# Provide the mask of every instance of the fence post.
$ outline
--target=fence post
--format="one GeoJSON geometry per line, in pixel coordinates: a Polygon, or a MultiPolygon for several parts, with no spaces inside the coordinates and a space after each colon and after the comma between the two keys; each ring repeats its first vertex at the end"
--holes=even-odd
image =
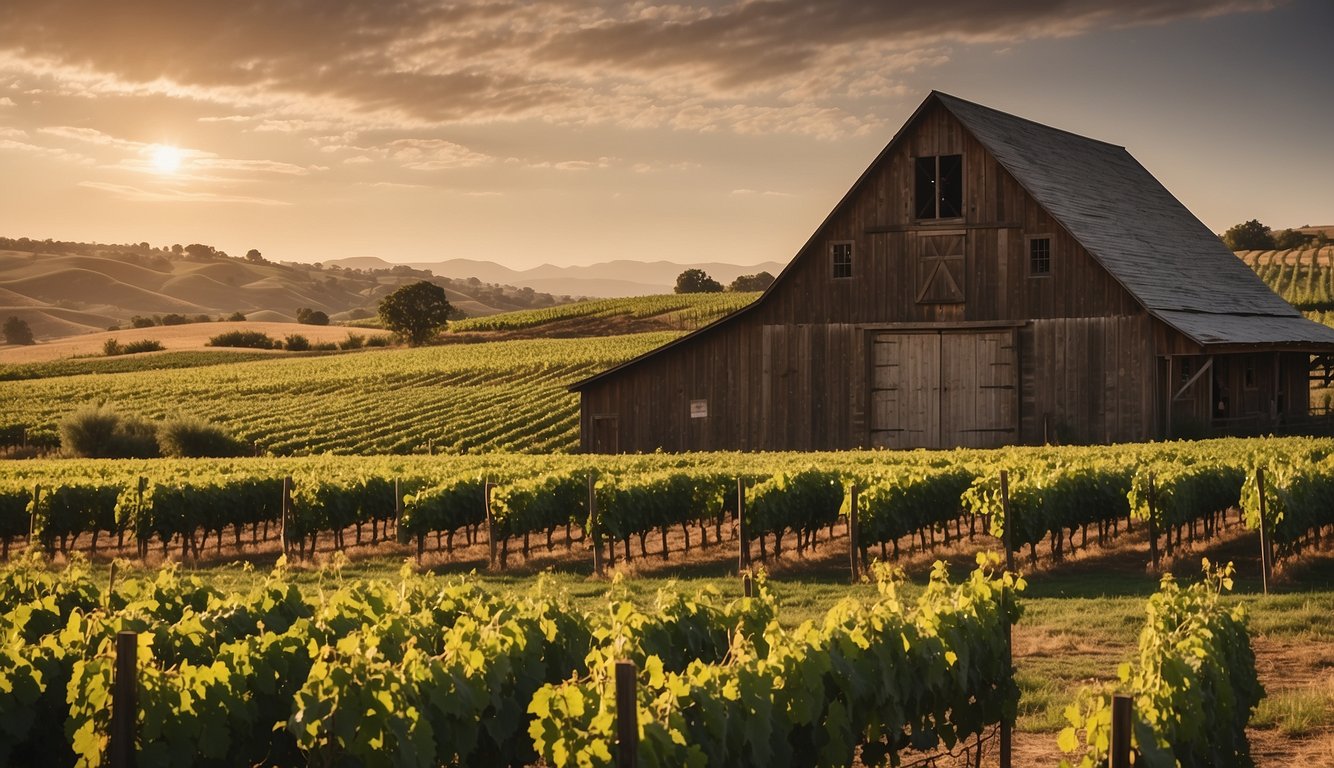
{"type": "Polygon", "coordinates": [[[753,580],[750,573],[745,573],[742,578],[743,588],[743,593],[746,598],[750,598],[753,597],[753,580]]]}
{"type": "Polygon", "coordinates": [[[41,491],[42,489],[40,483],[34,485],[32,497],[32,511],[30,514],[28,538],[28,549],[31,550],[34,544],[35,528],[35,520],[40,501],[41,491]]]}
{"type": "Polygon", "coordinates": [[[113,768],[129,768],[134,765],[134,747],[137,710],[136,698],[137,688],[137,633],[129,631],[117,632],[112,698],[111,730],[109,745],[109,765],[113,768]]]}
{"type": "Polygon", "coordinates": [[[737,478],[737,515],[738,537],[740,541],[739,556],[739,572],[746,572],[750,567],[749,542],[748,538],[749,532],[745,523],[744,482],[742,478],[737,478]]]}
{"type": "Polygon", "coordinates": [[[489,569],[495,569],[497,562],[497,546],[495,532],[494,520],[491,507],[491,496],[493,484],[489,482],[484,482],[485,512],[488,539],[489,553],[489,569]]]}
{"type": "Polygon", "coordinates": [[[1148,478],[1148,494],[1147,499],[1149,512],[1147,525],[1151,558],[1153,570],[1157,573],[1160,563],[1157,542],[1156,501],[1155,475],[1150,471],[1148,478]]]}
{"type": "Polygon", "coordinates": [[[1109,768],[1131,768],[1132,697],[1123,695],[1113,695],[1112,700],[1112,715],[1110,741],[1109,768]]]}
{"type": "Polygon", "coordinates": [[[588,478],[588,492],[589,524],[585,536],[592,540],[594,567],[595,575],[600,576],[604,575],[604,562],[603,557],[601,527],[595,489],[595,480],[594,473],[590,471],[588,478]]]}
{"type": "Polygon", "coordinates": [[[852,583],[857,584],[860,580],[859,545],[859,527],[858,512],[859,490],[855,482],[850,488],[850,511],[848,524],[851,579],[852,583]]]}
{"type": "Polygon", "coordinates": [[[288,554],[289,546],[288,529],[288,520],[290,515],[291,499],[291,491],[292,479],[290,475],[283,477],[282,486],[282,498],[281,507],[280,530],[281,550],[284,555],[288,554]]]}
{"type": "Polygon", "coordinates": [[[616,709],[617,747],[616,768],[638,768],[638,737],[636,679],[636,668],[633,661],[622,660],[615,663],[615,687],[616,709]]]}
{"type": "Polygon", "coordinates": [[[1256,469],[1256,477],[1259,502],[1259,534],[1261,553],[1261,569],[1263,594],[1268,595],[1268,585],[1271,574],[1271,566],[1270,543],[1267,531],[1267,506],[1265,494],[1265,470],[1261,467],[1256,469]]]}
{"type": "MultiPolygon", "coordinates": [[[[1012,524],[1008,493],[1008,474],[1006,470],[1000,470],[1000,486],[1003,522],[1003,532],[1002,537],[1007,571],[1014,571],[1014,562],[1012,542],[1012,524]]],[[[1002,717],[1000,728],[999,762],[1000,768],[1012,768],[1012,735],[1013,723],[1002,717]]],[[[1013,669],[1012,644],[1012,628],[1009,621],[1004,621],[1005,651],[1004,666],[1012,675],[1013,669]]],[[[1003,592],[1002,599],[1006,597],[1003,592]]]]}

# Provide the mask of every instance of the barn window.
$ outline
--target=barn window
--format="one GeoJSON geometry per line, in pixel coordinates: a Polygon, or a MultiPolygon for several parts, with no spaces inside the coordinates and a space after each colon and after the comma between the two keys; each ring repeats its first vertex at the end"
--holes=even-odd
{"type": "Polygon", "coordinates": [[[832,277],[838,279],[851,278],[853,274],[852,268],[853,264],[853,242],[848,241],[831,243],[832,277]]]}
{"type": "Polygon", "coordinates": [[[916,158],[915,187],[916,219],[943,219],[963,217],[963,200],[962,155],[942,155],[916,158]]]}
{"type": "Polygon", "coordinates": [[[1029,277],[1049,276],[1051,272],[1051,238],[1047,236],[1028,237],[1029,269],[1029,277]]]}

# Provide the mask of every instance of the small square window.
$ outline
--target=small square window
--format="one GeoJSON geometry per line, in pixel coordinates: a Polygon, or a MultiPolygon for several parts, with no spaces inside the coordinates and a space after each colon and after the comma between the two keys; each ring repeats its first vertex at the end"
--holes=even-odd
{"type": "Polygon", "coordinates": [[[838,242],[831,244],[832,270],[832,277],[836,279],[851,278],[853,274],[853,242],[838,242]]]}
{"type": "Polygon", "coordinates": [[[1029,249],[1029,276],[1047,276],[1051,274],[1051,237],[1032,237],[1028,239],[1029,249]]]}

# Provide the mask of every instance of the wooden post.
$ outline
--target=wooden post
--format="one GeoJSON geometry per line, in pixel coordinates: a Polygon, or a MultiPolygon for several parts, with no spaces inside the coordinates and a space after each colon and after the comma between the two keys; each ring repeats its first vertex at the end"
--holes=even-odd
{"type": "Polygon", "coordinates": [[[588,476],[588,492],[589,526],[586,536],[592,539],[594,566],[595,575],[603,577],[605,568],[603,557],[601,528],[595,490],[595,476],[591,471],[588,476]]]}
{"type": "Polygon", "coordinates": [[[28,538],[28,548],[31,549],[33,545],[33,541],[35,533],[35,517],[40,504],[41,488],[41,484],[35,484],[33,489],[32,500],[32,511],[30,514],[28,538]]]}
{"type": "Polygon", "coordinates": [[[638,735],[636,681],[636,667],[632,661],[622,660],[615,663],[615,686],[617,745],[616,764],[617,768],[638,768],[638,735]]]}
{"type": "Polygon", "coordinates": [[[1147,525],[1152,568],[1156,573],[1159,569],[1160,563],[1157,542],[1156,503],[1155,475],[1150,471],[1148,479],[1148,521],[1147,525]]]}
{"type": "Polygon", "coordinates": [[[850,490],[850,511],[848,524],[851,579],[852,583],[857,584],[860,580],[859,543],[859,530],[858,509],[859,491],[857,484],[853,483],[850,490]]]}
{"type": "Polygon", "coordinates": [[[750,573],[745,573],[742,578],[743,586],[743,593],[746,598],[750,598],[753,597],[753,580],[750,573]]]}
{"type": "Polygon", "coordinates": [[[739,547],[739,573],[745,573],[750,567],[750,560],[748,530],[745,522],[744,479],[737,478],[737,511],[739,547]]]}
{"type": "Polygon", "coordinates": [[[1132,699],[1129,695],[1114,695],[1112,699],[1112,715],[1110,741],[1109,768],[1130,768],[1131,764],[1132,699]]]}
{"type": "Polygon", "coordinates": [[[394,514],[395,526],[401,517],[403,510],[403,496],[401,492],[400,479],[395,477],[394,482],[394,514]]]}
{"type": "Polygon", "coordinates": [[[292,479],[290,475],[283,477],[282,488],[282,494],[280,528],[281,550],[284,555],[288,554],[289,544],[288,532],[287,530],[291,504],[291,493],[292,479]]]}
{"type": "MultiPolygon", "coordinates": [[[[1002,538],[1005,554],[1006,570],[1012,572],[1014,568],[1014,559],[1012,543],[1012,524],[1008,493],[1008,474],[1006,470],[1000,470],[1000,486],[1003,521],[1003,531],[1002,538]]],[[[1012,735],[1013,723],[1003,718],[1000,724],[999,768],[1012,768],[1012,735]]],[[[1007,620],[1004,625],[1005,643],[1005,654],[1004,665],[1007,670],[1013,671],[1012,642],[1012,627],[1007,620]]]]}
{"type": "Polygon", "coordinates": [[[110,768],[129,768],[134,765],[135,730],[137,715],[136,695],[137,691],[137,633],[129,631],[117,632],[113,682],[111,726],[108,755],[110,768]]]}
{"type": "Polygon", "coordinates": [[[491,508],[491,495],[493,484],[485,481],[484,486],[485,508],[485,516],[487,529],[489,548],[489,569],[495,569],[497,564],[497,541],[496,543],[494,520],[491,508]]]}
{"type": "Polygon", "coordinates": [[[1259,502],[1259,533],[1261,553],[1261,569],[1263,594],[1268,595],[1268,585],[1270,578],[1271,558],[1270,554],[1269,537],[1267,531],[1267,505],[1265,495],[1265,474],[1263,468],[1257,468],[1256,477],[1259,502]]]}

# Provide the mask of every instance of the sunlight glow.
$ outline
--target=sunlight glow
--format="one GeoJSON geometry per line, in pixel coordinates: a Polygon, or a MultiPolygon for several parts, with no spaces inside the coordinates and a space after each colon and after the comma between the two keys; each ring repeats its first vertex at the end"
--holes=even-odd
{"type": "Polygon", "coordinates": [[[155,145],[151,150],[151,162],[155,171],[162,174],[172,174],[179,170],[183,155],[182,151],[176,147],[168,145],[155,145]]]}

